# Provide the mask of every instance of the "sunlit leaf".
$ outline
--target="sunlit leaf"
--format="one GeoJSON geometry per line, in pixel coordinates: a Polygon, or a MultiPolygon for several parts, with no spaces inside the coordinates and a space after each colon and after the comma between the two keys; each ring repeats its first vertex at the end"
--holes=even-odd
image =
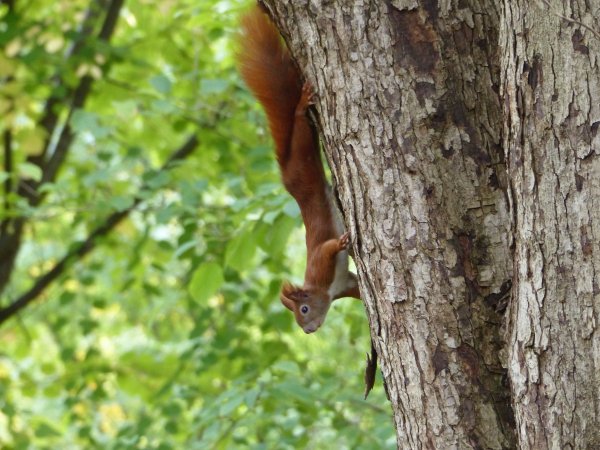
{"type": "Polygon", "coordinates": [[[253,262],[253,258],[256,250],[255,236],[249,232],[245,232],[237,235],[227,244],[225,260],[226,265],[238,271],[241,271],[252,266],[253,262]]]}
{"type": "Polygon", "coordinates": [[[14,72],[16,64],[15,65],[14,61],[4,56],[4,54],[0,53],[0,76],[5,77],[12,75],[14,72]]]}
{"type": "Polygon", "coordinates": [[[116,196],[109,199],[109,203],[115,210],[120,211],[124,210],[128,208],[132,205],[134,200],[132,197],[128,196],[116,196]]]}
{"type": "Polygon", "coordinates": [[[20,176],[40,182],[42,178],[42,171],[39,166],[33,164],[31,163],[26,162],[19,164],[19,168],[18,166],[20,176]]]}
{"type": "Polygon", "coordinates": [[[61,434],[60,430],[53,424],[50,422],[45,420],[37,424],[34,431],[36,436],[40,438],[44,438],[60,436],[61,434]]]}
{"type": "Polygon", "coordinates": [[[221,266],[216,263],[213,262],[200,265],[194,272],[188,286],[188,290],[191,296],[199,303],[203,303],[218,291],[224,281],[223,270],[221,266]]]}

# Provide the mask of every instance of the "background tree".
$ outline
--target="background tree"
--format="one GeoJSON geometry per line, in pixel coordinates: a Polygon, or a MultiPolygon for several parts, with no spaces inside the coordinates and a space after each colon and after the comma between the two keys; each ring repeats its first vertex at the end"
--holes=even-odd
{"type": "Polygon", "coordinates": [[[304,253],[298,210],[281,186],[261,111],[240,83],[233,61],[232,37],[244,5],[237,2],[183,0],[21,1],[3,1],[0,7],[0,132],[2,140],[0,243],[0,448],[328,448],[394,448],[393,428],[381,388],[366,403],[362,399],[362,356],[370,341],[361,302],[339,303],[321,333],[307,338],[276,298],[282,278],[302,278],[304,253]]]}
{"type": "Polygon", "coordinates": [[[595,332],[599,303],[596,272],[599,264],[597,198],[600,193],[598,160],[600,111],[598,5],[582,2],[493,2],[469,0],[460,2],[402,1],[374,2],[266,2],[309,80],[316,86],[318,119],[354,245],[361,287],[395,420],[399,448],[593,448],[598,446],[598,336],[595,332]],[[502,316],[511,292],[512,300],[507,322],[502,316]]]}

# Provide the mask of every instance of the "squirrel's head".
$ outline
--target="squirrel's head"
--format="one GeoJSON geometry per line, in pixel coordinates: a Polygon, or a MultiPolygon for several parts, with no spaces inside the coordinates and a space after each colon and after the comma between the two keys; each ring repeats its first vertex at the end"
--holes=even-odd
{"type": "Polygon", "coordinates": [[[286,282],[283,284],[280,296],[281,302],[294,313],[297,324],[308,334],[314,332],[323,324],[331,303],[331,299],[327,291],[307,289],[298,287],[286,282]]]}

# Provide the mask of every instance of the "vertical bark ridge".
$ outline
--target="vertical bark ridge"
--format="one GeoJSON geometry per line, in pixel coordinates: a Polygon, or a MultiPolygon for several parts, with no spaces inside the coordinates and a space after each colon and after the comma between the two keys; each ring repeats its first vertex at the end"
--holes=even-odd
{"type": "Polygon", "coordinates": [[[520,449],[600,448],[600,418],[598,388],[600,384],[600,339],[596,330],[600,303],[600,250],[598,244],[600,221],[600,135],[597,130],[600,119],[600,41],[589,28],[597,23],[597,12],[590,9],[590,4],[582,1],[536,3],[505,0],[501,45],[506,51],[503,59],[502,82],[505,101],[505,146],[509,169],[515,243],[515,281],[513,287],[513,302],[510,312],[511,330],[509,346],[510,372],[520,449]]]}

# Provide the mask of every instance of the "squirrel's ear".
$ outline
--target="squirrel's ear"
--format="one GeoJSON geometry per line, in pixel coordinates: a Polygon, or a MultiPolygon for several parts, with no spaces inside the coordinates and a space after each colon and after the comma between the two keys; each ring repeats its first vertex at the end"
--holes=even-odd
{"type": "Polygon", "coordinates": [[[294,302],[293,301],[282,294],[280,295],[280,299],[283,305],[290,310],[293,311],[294,302]]]}
{"type": "Polygon", "coordinates": [[[282,286],[280,297],[282,303],[289,309],[293,311],[294,305],[295,302],[304,300],[308,297],[307,292],[300,288],[295,286],[288,282],[284,282],[282,286]]]}

